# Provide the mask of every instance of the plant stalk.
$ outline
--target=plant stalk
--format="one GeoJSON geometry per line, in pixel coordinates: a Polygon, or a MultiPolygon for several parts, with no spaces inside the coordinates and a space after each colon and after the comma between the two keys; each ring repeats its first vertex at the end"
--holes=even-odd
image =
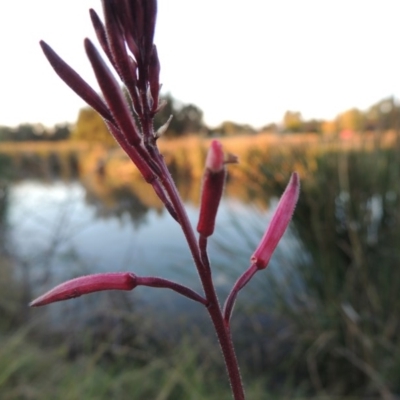
{"type": "Polygon", "coordinates": [[[223,355],[230,382],[232,392],[234,400],[245,400],[245,396],[242,381],[238,364],[230,332],[229,325],[224,323],[224,319],[212,279],[211,271],[204,265],[192,226],[191,225],[176,186],[164,162],[162,162],[163,168],[162,174],[165,180],[163,182],[164,185],[176,212],[183,231],[192,255],[208,302],[207,309],[213,324],[223,355]]]}

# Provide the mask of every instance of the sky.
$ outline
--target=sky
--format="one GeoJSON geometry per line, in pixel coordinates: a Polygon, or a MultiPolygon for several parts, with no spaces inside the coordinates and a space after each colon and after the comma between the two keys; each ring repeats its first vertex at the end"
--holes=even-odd
{"type": "MultiPolygon", "coordinates": [[[[400,27],[399,22],[400,2],[393,0],[159,0],[155,41],[161,64],[161,79],[164,94],[168,92],[185,104],[193,103],[203,110],[205,122],[210,126],[215,126],[226,120],[249,124],[257,128],[272,122],[280,122],[286,110],[300,111],[305,119],[314,118],[332,119],[339,113],[353,107],[363,110],[386,96],[400,97],[400,27]]],[[[101,14],[101,0],[20,0],[0,2],[0,125],[14,126],[21,123],[42,123],[47,126],[65,122],[75,122],[79,109],[86,105],[56,75],[48,64],[37,42],[43,39],[89,83],[97,90],[98,86],[83,49],[83,38],[88,37],[96,41],[87,11],[92,7],[101,14]]]]}

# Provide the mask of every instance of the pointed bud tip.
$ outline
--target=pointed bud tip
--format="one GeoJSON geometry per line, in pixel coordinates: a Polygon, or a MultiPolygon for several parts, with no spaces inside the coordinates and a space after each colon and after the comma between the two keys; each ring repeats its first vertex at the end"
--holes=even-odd
{"type": "Polygon", "coordinates": [[[32,301],[27,305],[30,307],[38,307],[42,305],[44,305],[47,303],[42,303],[41,298],[41,297],[38,298],[32,301]]]}
{"type": "Polygon", "coordinates": [[[300,186],[300,181],[298,173],[296,171],[292,173],[291,179],[296,186],[300,186]]]}
{"type": "Polygon", "coordinates": [[[87,294],[107,290],[131,290],[135,288],[137,284],[135,274],[126,272],[117,272],[115,273],[102,273],[78,277],[63,283],[57,286],[41,296],[29,303],[29,307],[36,307],[60,301],[62,301],[78,297],[87,294]]]}
{"type": "Polygon", "coordinates": [[[294,172],[291,177],[289,182],[284,192],[272,217],[269,225],[255,252],[254,253],[251,258],[251,262],[257,265],[258,269],[262,269],[266,268],[274,251],[287,228],[292,218],[298,199],[300,191],[300,182],[298,172],[294,172]]]}
{"type": "Polygon", "coordinates": [[[90,39],[86,37],[85,39],[84,37],[84,45],[86,49],[89,47],[93,47],[94,49],[94,46],[90,39]]]}
{"type": "Polygon", "coordinates": [[[39,44],[42,49],[42,50],[45,54],[46,55],[50,52],[54,52],[50,46],[43,40],[41,40],[40,39],[39,44]]]}
{"type": "Polygon", "coordinates": [[[293,192],[293,197],[292,201],[293,205],[293,211],[291,212],[294,212],[295,205],[297,204],[298,199],[300,192],[300,180],[299,176],[297,172],[293,172],[288,185],[288,189],[286,190],[291,189],[293,192]]]}

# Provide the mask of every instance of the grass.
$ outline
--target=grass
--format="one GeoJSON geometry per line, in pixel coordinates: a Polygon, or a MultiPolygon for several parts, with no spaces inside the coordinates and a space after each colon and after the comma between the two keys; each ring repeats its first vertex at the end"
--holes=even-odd
{"type": "MultiPolygon", "coordinates": [[[[145,399],[164,400],[168,399],[219,400],[230,399],[226,381],[219,368],[214,367],[208,355],[199,353],[197,346],[185,339],[166,357],[153,358],[143,365],[134,361],[123,361],[105,362],[104,358],[107,351],[107,346],[100,346],[91,354],[81,354],[71,361],[64,345],[53,348],[43,348],[30,340],[29,328],[19,330],[11,335],[1,336],[2,346],[0,352],[0,396],[2,400],[59,398],[65,400],[82,399],[145,399]]],[[[248,387],[249,398],[266,399],[265,382],[258,378],[248,387]]],[[[128,347],[125,351],[130,352],[128,347]]]]}
{"type": "MultiPolygon", "coordinates": [[[[269,155],[271,162],[266,165],[258,162],[248,171],[253,181],[258,181],[264,193],[281,192],[288,176],[286,172],[297,168],[302,171],[302,194],[294,216],[294,228],[311,257],[306,261],[301,261],[297,267],[306,290],[294,294],[291,304],[283,301],[277,309],[291,321],[296,339],[291,361],[308,371],[307,381],[311,392],[335,394],[342,396],[377,396],[383,399],[393,399],[396,393],[400,393],[400,344],[399,340],[400,320],[400,299],[398,295],[400,287],[400,182],[400,153],[398,148],[378,146],[373,148],[349,149],[314,153],[296,149],[281,151],[274,149],[269,155]]],[[[260,151],[253,153],[253,158],[264,159],[268,156],[260,151]]]]}
{"type": "MultiPolygon", "coordinates": [[[[400,296],[400,158],[400,152],[394,137],[384,138],[382,144],[374,139],[343,144],[330,142],[293,142],[293,146],[274,145],[271,138],[255,137],[247,141],[246,150],[241,155],[242,168],[237,168],[233,174],[234,185],[226,187],[244,201],[257,203],[266,208],[272,195],[280,195],[293,169],[301,174],[302,191],[292,226],[293,233],[299,239],[307,257],[297,257],[295,277],[288,271],[283,281],[275,282],[273,274],[265,273],[265,281],[256,281],[248,289],[250,295],[264,290],[274,294],[275,303],[267,303],[263,297],[248,310],[239,299],[233,330],[249,399],[378,399],[391,400],[400,394],[400,296]],[[285,283],[292,290],[289,298],[282,295],[285,283]],[[293,286],[293,278],[300,279],[302,284],[293,286]],[[273,327],[264,321],[274,321],[273,327]]],[[[50,341],[47,334],[35,324],[27,324],[19,315],[21,307],[17,288],[13,291],[11,269],[2,263],[1,271],[0,328],[0,399],[40,399],[44,398],[85,399],[229,399],[229,393],[215,338],[199,332],[191,339],[185,335],[173,341],[166,341],[154,334],[154,328],[139,320],[132,325],[143,327],[135,333],[135,339],[119,343],[110,333],[101,339],[87,331],[83,338],[60,337],[50,341]],[[84,344],[71,351],[78,339],[84,344]]],[[[251,241],[262,233],[252,232],[248,221],[237,221],[237,228],[242,230],[244,246],[227,256],[235,259],[251,252],[256,244],[251,241]]],[[[188,177],[194,174],[204,155],[198,141],[191,139],[185,145],[197,147],[194,162],[186,167],[188,177]]],[[[231,152],[245,147],[243,138],[227,139],[225,145],[231,152]]],[[[177,171],[181,163],[188,163],[187,151],[182,150],[174,161],[177,171]]],[[[110,163],[126,163],[124,159],[112,159],[110,163]]],[[[172,144],[165,143],[166,157],[172,144]]],[[[197,193],[186,195],[194,200],[197,193]]]]}
{"type": "MultiPolygon", "coordinates": [[[[108,347],[101,347],[91,354],[82,354],[73,359],[69,358],[65,346],[51,348],[41,347],[31,340],[28,329],[21,329],[11,335],[1,336],[2,346],[0,352],[0,396],[2,400],[40,400],[47,398],[70,400],[86,399],[91,400],[111,399],[196,400],[231,400],[225,378],[204,353],[200,353],[197,345],[185,339],[166,357],[162,356],[154,358],[144,365],[139,363],[123,361],[104,362],[103,358],[108,347]]],[[[246,384],[246,392],[249,399],[265,400],[284,399],[317,399],[321,400],[348,399],[360,399],[357,395],[350,396],[328,393],[310,395],[306,385],[288,381],[281,383],[279,390],[269,390],[276,385],[267,372],[256,375],[243,371],[246,384]]],[[[382,397],[370,395],[369,399],[377,399],[382,397]]]]}

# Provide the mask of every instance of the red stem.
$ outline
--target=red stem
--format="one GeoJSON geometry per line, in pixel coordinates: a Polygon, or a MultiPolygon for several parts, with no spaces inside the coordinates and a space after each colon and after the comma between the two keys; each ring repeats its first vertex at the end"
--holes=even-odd
{"type": "Polygon", "coordinates": [[[228,296],[225,302],[223,314],[224,314],[224,319],[226,326],[229,326],[231,316],[234,304],[235,304],[236,298],[239,292],[251,279],[258,270],[257,265],[254,263],[242,274],[236,282],[228,296]]]}
{"type": "Polygon", "coordinates": [[[208,303],[207,300],[202,296],[191,289],[185,286],[169,280],[157,277],[149,276],[151,277],[142,277],[136,276],[135,284],[138,286],[142,286],[162,288],[167,288],[172,290],[192,300],[199,302],[207,307],[208,303]]]}
{"type": "Polygon", "coordinates": [[[177,188],[165,163],[154,142],[145,140],[147,139],[154,138],[153,131],[153,127],[149,119],[149,113],[140,116],[145,145],[148,151],[161,170],[160,177],[161,182],[169,198],[186,239],[202,284],[208,305],[207,310],[214,326],[223,355],[229,378],[233,395],[235,400],[245,400],[245,396],[242,381],[236,356],[229,328],[229,324],[225,324],[222,312],[215,289],[209,264],[206,247],[208,242],[205,237],[200,236],[200,245],[197,244],[197,240],[177,188]]]}
{"type": "MultiPolygon", "coordinates": [[[[206,307],[211,319],[217,335],[223,355],[229,378],[234,399],[237,400],[245,400],[245,396],[238,364],[230,332],[229,325],[225,324],[221,308],[218,300],[213,281],[208,259],[206,246],[208,241],[201,237],[198,246],[194,231],[191,225],[179,193],[161,154],[156,146],[151,111],[147,99],[147,74],[140,62],[138,62],[139,74],[139,80],[138,85],[139,91],[139,95],[142,105],[141,110],[138,110],[138,115],[142,129],[144,146],[151,158],[160,169],[159,177],[161,185],[163,186],[170,202],[170,207],[173,211],[172,215],[177,219],[180,224],[196,266],[204,290],[206,301],[206,307]]],[[[153,277],[153,281],[147,281],[147,285],[151,286],[156,284],[153,277]]],[[[183,292],[175,287],[175,290],[187,296],[187,291],[183,292]]],[[[166,287],[172,288],[169,282],[166,287]]]]}
{"type": "Polygon", "coordinates": [[[202,261],[207,273],[210,274],[211,274],[211,268],[208,256],[207,245],[207,241],[208,243],[207,237],[201,234],[199,234],[199,245],[200,253],[202,261]]]}
{"type": "MultiPolygon", "coordinates": [[[[162,173],[164,185],[176,212],[181,226],[195,263],[197,270],[199,274],[208,304],[207,310],[210,316],[220,344],[231,385],[232,392],[235,400],[245,400],[245,396],[242,381],[236,356],[231,337],[229,326],[225,324],[220,305],[217,296],[212,278],[211,272],[204,263],[194,232],[174,182],[164,162],[162,162],[163,169],[162,173]]],[[[206,253],[206,249],[204,246],[202,253],[206,253]]],[[[201,242],[206,246],[206,241],[201,242]]]]}

